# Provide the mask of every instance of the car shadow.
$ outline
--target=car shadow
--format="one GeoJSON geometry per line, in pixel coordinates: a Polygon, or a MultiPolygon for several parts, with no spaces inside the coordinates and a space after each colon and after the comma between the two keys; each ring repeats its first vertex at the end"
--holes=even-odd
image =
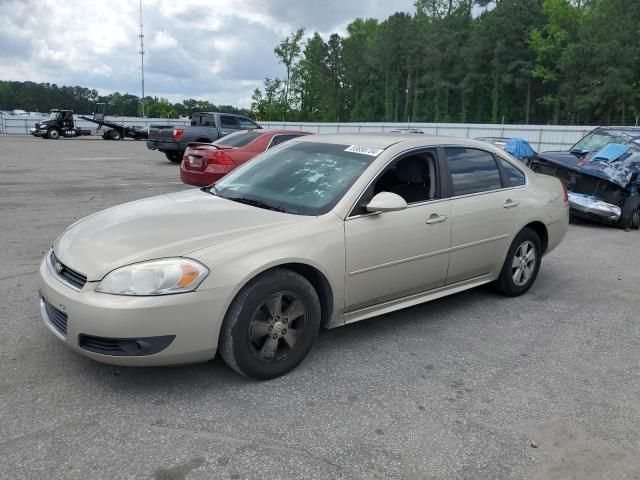
{"type": "Polygon", "coordinates": [[[404,309],[333,329],[321,329],[310,355],[298,368],[283,377],[265,382],[257,381],[240,375],[227,366],[219,355],[209,362],[169,367],[126,367],[109,365],[89,360],[71,352],[77,359],[72,363],[82,371],[75,374],[84,377],[86,382],[99,384],[101,388],[107,388],[139,394],[146,392],[157,394],[158,388],[165,392],[178,388],[185,391],[219,389],[242,389],[252,385],[262,385],[274,382],[295,382],[295,376],[317,375],[317,362],[322,362],[331,371],[341,368],[341,357],[349,352],[358,351],[374,351],[380,348],[387,338],[398,335],[398,329],[411,338],[437,333],[441,328],[446,328],[452,317],[463,316],[473,306],[490,298],[506,298],[494,293],[489,286],[474,289],[404,309]]]}

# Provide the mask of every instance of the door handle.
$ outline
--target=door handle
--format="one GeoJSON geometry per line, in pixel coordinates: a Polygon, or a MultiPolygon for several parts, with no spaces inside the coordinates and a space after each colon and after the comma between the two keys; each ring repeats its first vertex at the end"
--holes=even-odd
{"type": "Polygon", "coordinates": [[[517,201],[513,201],[509,199],[508,199],[503,206],[505,208],[511,208],[515,207],[519,205],[519,202],[517,201]]]}
{"type": "Polygon", "coordinates": [[[426,222],[426,224],[434,224],[446,221],[448,217],[444,215],[432,214],[426,222]]]}

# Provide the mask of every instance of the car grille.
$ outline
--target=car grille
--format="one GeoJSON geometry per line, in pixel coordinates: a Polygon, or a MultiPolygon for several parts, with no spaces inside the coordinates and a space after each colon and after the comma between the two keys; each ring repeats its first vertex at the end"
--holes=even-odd
{"type": "Polygon", "coordinates": [[[53,251],[51,251],[50,262],[54,272],[62,281],[79,290],[83,288],[87,281],[87,277],[63,264],[58,258],[53,251]],[[57,270],[55,266],[59,266],[57,270]]]}
{"type": "Polygon", "coordinates": [[[120,347],[120,340],[112,338],[99,337],[81,334],[79,337],[79,346],[84,349],[101,354],[112,355],[123,355],[127,353],[120,347]]]}
{"type": "Polygon", "coordinates": [[[45,310],[49,320],[52,326],[60,333],[66,336],[67,332],[67,321],[68,317],[67,314],[57,309],[52,305],[45,299],[43,299],[45,310]]]}
{"type": "Polygon", "coordinates": [[[105,355],[120,356],[136,356],[151,355],[159,352],[167,348],[176,337],[173,335],[169,335],[153,337],[129,338],[111,338],[92,336],[93,335],[80,334],[78,338],[78,344],[82,349],[105,355]]]}

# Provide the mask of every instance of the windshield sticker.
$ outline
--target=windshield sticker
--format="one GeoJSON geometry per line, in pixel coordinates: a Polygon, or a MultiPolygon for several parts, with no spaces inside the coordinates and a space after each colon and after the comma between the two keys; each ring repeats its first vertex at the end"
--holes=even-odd
{"type": "Polygon", "coordinates": [[[372,156],[377,156],[385,150],[381,149],[377,149],[361,146],[356,145],[352,145],[345,149],[345,152],[349,152],[362,154],[372,156]]]}

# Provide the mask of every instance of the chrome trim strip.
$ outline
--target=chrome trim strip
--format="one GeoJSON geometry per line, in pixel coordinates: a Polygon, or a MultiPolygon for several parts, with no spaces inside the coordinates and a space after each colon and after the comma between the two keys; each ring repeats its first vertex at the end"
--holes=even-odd
{"type": "MultiPolygon", "coordinates": [[[[74,285],[68,282],[56,272],[51,262],[51,258],[54,253],[52,247],[47,254],[46,261],[47,266],[50,274],[56,279],[63,284],[72,289],[76,291],[80,291],[81,289],[74,285]]],[[[67,269],[76,271],[65,266],[67,269]]],[[[75,272],[81,275],[83,275],[78,272],[75,272]]]]}
{"type": "Polygon", "coordinates": [[[419,304],[466,290],[489,282],[494,279],[493,273],[483,275],[459,282],[403,297],[364,307],[344,313],[343,318],[345,325],[383,314],[392,312],[400,309],[419,304]]]}
{"type": "Polygon", "coordinates": [[[358,270],[349,273],[350,276],[357,275],[363,273],[404,263],[446,253],[457,251],[462,249],[496,241],[510,236],[510,234],[504,234],[498,236],[449,248],[437,251],[406,258],[358,270]]]}
{"type": "Polygon", "coordinates": [[[47,312],[44,299],[40,296],[40,306],[41,316],[46,326],[61,340],[66,341],[66,336],[59,331],[54,325],[51,320],[47,312]]]}

